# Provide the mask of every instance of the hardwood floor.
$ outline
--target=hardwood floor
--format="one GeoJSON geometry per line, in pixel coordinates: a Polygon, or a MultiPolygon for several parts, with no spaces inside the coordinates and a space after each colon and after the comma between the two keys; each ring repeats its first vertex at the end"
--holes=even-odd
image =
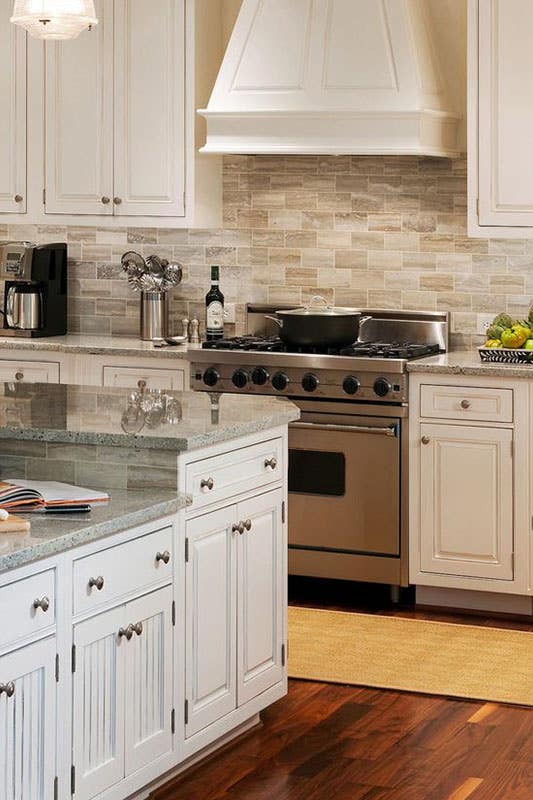
{"type": "MultiPolygon", "coordinates": [[[[263,725],[153,795],[155,800],[533,800],[533,709],[305,681],[290,681],[289,694],[262,714],[263,725]]],[[[407,604],[392,608],[383,592],[373,588],[291,581],[291,599],[295,604],[368,611],[475,624],[488,624],[533,631],[533,621],[415,610],[407,604]]]]}

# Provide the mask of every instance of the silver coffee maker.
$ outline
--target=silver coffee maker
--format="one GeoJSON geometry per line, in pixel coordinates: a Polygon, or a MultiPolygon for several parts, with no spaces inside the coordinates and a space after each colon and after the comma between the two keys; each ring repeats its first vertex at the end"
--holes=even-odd
{"type": "Polygon", "coordinates": [[[0,246],[0,280],[4,281],[3,335],[11,336],[38,337],[66,334],[67,325],[67,246],[63,243],[38,246],[28,242],[10,242],[0,246]]]}

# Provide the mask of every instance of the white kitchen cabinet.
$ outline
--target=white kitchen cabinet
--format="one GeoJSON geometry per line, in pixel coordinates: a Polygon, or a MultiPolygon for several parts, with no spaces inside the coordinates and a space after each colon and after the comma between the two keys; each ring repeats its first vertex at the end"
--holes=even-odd
{"type": "Polygon", "coordinates": [[[0,96],[2,100],[2,122],[0,126],[0,213],[25,215],[26,210],[27,156],[26,152],[27,130],[27,33],[8,22],[13,10],[12,0],[0,0],[0,96]]]}
{"type": "Polygon", "coordinates": [[[13,359],[0,358],[0,380],[6,382],[12,382],[21,383],[26,382],[33,383],[37,382],[42,383],[60,383],[60,363],[41,361],[20,361],[13,359]]]}
{"type": "Polygon", "coordinates": [[[75,669],[73,681],[73,757],[76,797],[86,800],[97,795],[172,750],[171,718],[172,712],[172,588],[166,587],[79,623],[74,629],[75,669]]]}
{"type": "Polygon", "coordinates": [[[113,64],[113,0],[96,0],[95,7],[99,22],[97,26],[80,34],[78,38],[70,41],[48,42],[45,47],[46,63],[45,166],[46,212],[61,214],[95,214],[109,216],[113,214],[113,97],[112,86],[113,64]]]}
{"type": "Polygon", "coordinates": [[[56,687],[55,674],[56,642],[55,637],[50,637],[0,657],[0,797],[4,800],[50,800],[54,799],[56,753],[56,687]]]}
{"type": "Polygon", "coordinates": [[[421,571],[479,578],[513,580],[513,463],[512,446],[513,430],[506,428],[491,428],[423,423],[420,428],[421,440],[420,469],[420,503],[421,571]]]}
{"type": "Polygon", "coordinates": [[[185,373],[184,369],[159,369],[151,367],[127,366],[103,366],[103,385],[108,387],[119,388],[157,389],[179,391],[184,390],[185,381],[184,377],[185,373]]]}
{"type": "Polygon", "coordinates": [[[187,713],[186,736],[191,736],[283,680],[284,636],[285,561],[282,511],[283,493],[280,488],[201,516],[187,523],[186,606],[186,691],[187,713]]]}
{"type": "Polygon", "coordinates": [[[533,4],[528,0],[469,0],[469,62],[468,73],[469,95],[469,233],[478,236],[532,236],[533,222],[533,93],[530,77],[533,68],[533,50],[530,45],[533,29],[533,4]]]}

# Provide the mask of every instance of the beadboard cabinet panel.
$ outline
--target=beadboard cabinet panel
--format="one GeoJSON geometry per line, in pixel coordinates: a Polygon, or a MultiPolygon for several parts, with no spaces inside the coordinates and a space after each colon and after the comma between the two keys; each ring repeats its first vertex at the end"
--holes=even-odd
{"type": "Polygon", "coordinates": [[[0,96],[2,100],[2,121],[0,127],[0,213],[24,214],[26,210],[26,174],[27,166],[26,151],[27,129],[27,33],[8,22],[13,10],[12,0],[0,0],[0,96]]]}
{"type": "Polygon", "coordinates": [[[72,41],[46,43],[46,144],[45,148],[46,172],[46,212],[64,214],[93,214],[108,216],[113,215],[113,94],[110,88],[113,75],[113,0],[96,0],[96,11],[100,23],[91,30],[86,31],[72,41]]]}

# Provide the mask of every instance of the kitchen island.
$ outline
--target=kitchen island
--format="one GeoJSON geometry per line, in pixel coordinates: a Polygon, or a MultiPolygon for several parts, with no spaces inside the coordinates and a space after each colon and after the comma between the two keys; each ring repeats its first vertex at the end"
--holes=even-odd
{"type": "Polygon", "coordinates": [[[34,800],[68,797],[119,800],[148,797],[153,788],[257,723],[259,712],[286,693],[286,609],[287,543],[286,524],[287,424],[299,417],[298,409],[286,400],[224,396],[214,401],[199,393],[162,393],[98,387],[15,383],[0,386],[0,477],[59,480],[109,491],[111,502],[94,508],[89,517],[53,518],[33,513],[30,534],[0,534],[0,720],[0,751],[6,755],[8,768],[0,773],[0,796],[34,800]],[[28,739],[24,733],[31,728],[40,733],[28,739]],[[16,783],[24,773],[22,788],[16,783]]]}

